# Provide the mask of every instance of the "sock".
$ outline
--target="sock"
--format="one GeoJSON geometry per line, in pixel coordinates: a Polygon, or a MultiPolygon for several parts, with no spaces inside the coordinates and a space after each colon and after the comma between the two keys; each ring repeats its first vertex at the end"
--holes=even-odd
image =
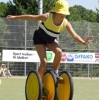
{"type": "Polygon", "coordinates": [[[52,70],[57,74],[58,72],[58,70],[52,70]]]}

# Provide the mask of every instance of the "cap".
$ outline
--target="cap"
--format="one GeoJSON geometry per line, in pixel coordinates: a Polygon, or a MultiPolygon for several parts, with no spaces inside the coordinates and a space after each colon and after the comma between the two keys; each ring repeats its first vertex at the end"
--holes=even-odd
{"type": "Polygon", "coordinates": [[[5,64],[3,64],[0,66],[5,66],[5,64]]]}
{"type": "Polygon", "coordinates": [[[66,15],[70,15],[69,9],[69,5],[67,1],[65,0],[57,0],[57,3],[56,1],[55,6],[53,10],[51,11],[54,12],[66,15]]]}

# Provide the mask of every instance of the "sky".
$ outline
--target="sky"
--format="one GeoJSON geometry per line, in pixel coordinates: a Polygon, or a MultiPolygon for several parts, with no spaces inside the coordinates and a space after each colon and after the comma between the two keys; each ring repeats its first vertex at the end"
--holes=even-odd
{"type": "MultiPolygon", "coordinates": [[[[86,8],[87,9],[93,9],[91,10],[95,11],[95,8],[99,8],[99,5],[98,0],[67,0],[69,4],[71,7],[75,5],[80,5],[86,8]]],[[[0,2],[5,2],[5,3],[9,1],[10,0],[0,0],[0,2]]],[[[11,1],[12,1],[13,0],[11,0],[11,1]]]]}
{"type": "Polygon", "coordinates": [[[69,4],[71,7],[75,5],[80,5],[86,8],[87,9],[92,9],[94,12],[96,8],[99,8],[99,5],[98,0],[67,0],[69,4]]]}

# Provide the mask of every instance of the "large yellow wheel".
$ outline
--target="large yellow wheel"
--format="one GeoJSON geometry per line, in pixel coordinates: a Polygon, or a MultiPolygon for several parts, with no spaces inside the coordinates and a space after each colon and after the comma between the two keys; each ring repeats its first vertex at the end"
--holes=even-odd
{"type": "Polygon", "coordinates": [[[39,72],[34,71],[31,71],[28,75],[26,80],[25,89],[26,100],[41,100],[42,94],[42,85],[40,77],[38,73],[39,72]]]}
{"type": "Polygon", "coordinates": [[[54,71],[47,71],[44,77],[44,91],[47,96],[47,100],[57,100],[57,80],[53,72],[54,71]]]}
{"type": "Polygon", "coordinates": [[[73,96],[73,81],[71,75],[68,71],[63,71],[63,73],[62,71],[60,75],[63,79],[63,82],[61,83],[58,82],[58,100],[72,100],[73,96]]]}

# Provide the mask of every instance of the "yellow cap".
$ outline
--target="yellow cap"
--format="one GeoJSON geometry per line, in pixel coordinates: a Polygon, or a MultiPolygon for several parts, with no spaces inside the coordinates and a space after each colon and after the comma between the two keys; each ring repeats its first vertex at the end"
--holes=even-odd
{"type": "Polygon", "coordinates": [[[57,0],[57,2],[55,4],[54,10],[51,12],[54,12],[66,15],[70,15],[68,2],[65,0],[57,0]]]}

